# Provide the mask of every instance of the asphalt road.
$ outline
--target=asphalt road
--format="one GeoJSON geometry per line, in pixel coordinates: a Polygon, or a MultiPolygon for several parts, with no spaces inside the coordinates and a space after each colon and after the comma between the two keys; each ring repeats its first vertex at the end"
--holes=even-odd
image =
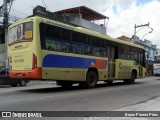
{"type": "Polygon", "coordinates": [[[0,111],[110,111],[121,108],[126,106],[138,104],[155,98],[160,97],[160,77],[148,77],[150,78],[141,79],[137,79],[135,84],[123,84],[123,82],[119,82],[119,81],[113,83],[112,85],[106,84],[102,82],[98,84],[97,88],[91,89],[81,89],[77,86],[75,86],[68,90],[63,89],[60,87],[56,86],[54,82],[53,83],[49,82],[42,82],[34,81],[36,82],[31,82],[25,87],[15,87],[15,88],[8,86],[1,85],[0,88],[0,111]]]}

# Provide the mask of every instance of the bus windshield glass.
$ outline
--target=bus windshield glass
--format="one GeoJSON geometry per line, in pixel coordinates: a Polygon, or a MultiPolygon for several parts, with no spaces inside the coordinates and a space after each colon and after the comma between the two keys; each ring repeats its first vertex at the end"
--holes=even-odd
{"type": "Polygon", "coordinates": [[[23,40],[27,40],[31,41],[33,38],[33,22],[27,22],[25,23],[19,24],[15,26],[10,29],[9,30],[9,44],[13,43],[14,42],[23,40]]]}

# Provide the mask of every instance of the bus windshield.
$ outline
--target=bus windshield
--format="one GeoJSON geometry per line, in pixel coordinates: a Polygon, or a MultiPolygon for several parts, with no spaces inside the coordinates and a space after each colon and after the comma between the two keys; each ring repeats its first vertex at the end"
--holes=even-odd
{"type": "Polygon", "coordinates": [[[30,40],[30,42],[33,38],[33,22],[28,22],[20,24],[19,24],[15,26],[10,29],[9,30],[9,43],[7,44],[10,44],[17,41],[26,40],[30,40]]]}

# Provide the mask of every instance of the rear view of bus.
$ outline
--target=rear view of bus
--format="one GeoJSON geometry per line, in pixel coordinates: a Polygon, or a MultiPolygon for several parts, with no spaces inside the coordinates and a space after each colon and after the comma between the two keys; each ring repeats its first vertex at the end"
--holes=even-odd
{"type": "Polygon", "coordinates": [[[17,22],[9,27],[9,32],[8,51],[8,58],[9,70],[9,74],[11,78],[27,78],[40,79],[41,77],[41,67],[38,66],[38,59],[37,61],[38,53],[38,47],[36,47],[40,44],[34,40],[38,38],[36,38],[36,34],[33,31],[33,29],[36,29],[34,23],[34,18],[27,18],[29,19],[22,20],[17,22]]]}

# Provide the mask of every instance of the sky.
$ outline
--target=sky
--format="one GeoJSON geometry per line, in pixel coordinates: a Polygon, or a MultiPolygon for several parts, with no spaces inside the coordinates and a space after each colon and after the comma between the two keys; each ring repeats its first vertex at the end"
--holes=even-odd
{"type": "MultiPolygon", "coordinates": [[[[134,28],[135,24],[137,25],[141,25],[145,24],[150,23],[150,27],[136,28],[137,32],[136,34],[139,38],[144,40],[145,39],[152,41],[152,44],[157,45],[158,48],[160,48],[160,20],[157,18],[160,18],[160,0],[14,0],[11,10],[10,15],[12,18],[16,16],[18,19],[26,17],[30,15],[32,15],[32,9],[38,5],[45,6],[44,1],[46,5],[49,10],[53,12],[58,11],[64,9],[80,6],[84,5],[96,11],[100,12],[100,13],[109,17],[109,21],[107,27],[107,34],[112,37],[116,38],[123,35],[124,35],[131,38],[134,33],[134,28]],[[154,32],[150,33],[149,33],[151,30],[152,27],[154,32]]],[[[3,0],[0,0],[0,7],[3,3],[3,0]]]]}

